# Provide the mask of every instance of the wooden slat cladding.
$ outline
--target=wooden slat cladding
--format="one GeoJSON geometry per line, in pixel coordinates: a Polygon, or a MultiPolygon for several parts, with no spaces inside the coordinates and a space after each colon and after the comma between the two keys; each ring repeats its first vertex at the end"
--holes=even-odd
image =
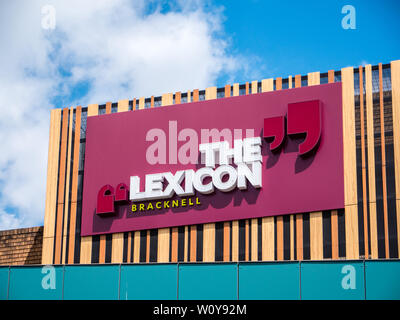
{"type": "MultiPolygon", "coordinates": [[[[338,214],[337,210],[332,210],[331,213],[331,258],[334,259],[338,259],[339,257],[339,244],[338,223],[338,214]]],[[[334,70],[329,70],[328,73],[328,83],[334,83],[335,79],[334,70]]]]}
{"type": "MultiPolygon", "coordinates": [[[[98,256],[98,261],[93,261],[91,262],[96,262],[101,263],[101,264],[106,262],[106,235],[100,235],[99,238],[99,244],[98,249],[97,247],[95,248],[99,251],[98,256]]],[[[106,102],[105,114],[111,114],[112,110],[112,103],[110,102],[106,102]]],[[[96,241],[98,237],[99,236],[96,236],[96,241]]],[[[92,246],[92,250],[95,250],[93,247],[92,246]]]]}
{"type": "MultiPolygon", "coordinates": [[[[92,238],[91,236],[87,236],[85,237],[81,237],[80,259],[80,263],[83,264],[87,264],[92,262],[92,238]]],[[[87,117],[98,115],[98,105],[96,104],[92,104],[88,106],[87,117]]]]}
{"type": "Polygon", "coordinates": [[[53,109],[50,114],[49,146],[48,153],[47,178],[45,212],[43,237],[42,260],[42,264],[49,264],[53,263],[54,234],[54,229],[56,218],[55,214],[56,212],[57,194],[58,176],[57,178],[59,157],[60,139],[61,109],[53,109]]]}
{"type": "MultiPolygon", "coordinates": [[[[304,257],[303,252],[303,243],[304,245],[303,236],[303,215],[301,214],[297,214],[296,217],[296,254],[297,260],[303,260],[304,257]]],[[[300,88],[301,86],[301,75],[296,75],[295,78],[295,88],[300,88]]]]}
{"type": "Polygon", "coordinates": [[[358,227],[357,204],[357,183],[356,160],[356,140],[355,136],[354,87],[354,71],[352,67],[348,67],[341,70],[342,83],[343,135],[344,173],[345,205],[346,258],[351,259],[359,259],[358,227]]]}
{"type": "MultiPolygon", "coordinates": [[[[107,103],[100,108],[105,114],[176,104],[278,90],[342,81],[345,188],[345,207],[333,210],[245,220],[129,232],[89,237],[80,237],[81,191],[84,150],[84,135],[86,108],[57,109],[51,111],[48,169],[42,263],[104,263],[175,262],[182,261],[203,262],[226,261],[320,260],[324,259],[399,258],[400,238],[400,184],[399,180],[400,162],[400,61],[394,61],[390,65],[366,66],[355,69],[345,68],[338,72],[331,70],[326,73],[312,72],[307,75],[248,82],[240,86],[236,83],[219,89],[212,87],[204,90],[170,93],[157,97],[121,100],[117,104],[107,103]],[[392,92],[385,86],[392,81],[392,92]]],[[[99,105],[90,105],[87,109],[87,116],[98,115],[99,105]]]]}
{"type": "MultiPolygon", "coordinates": [[[[276,222],[276,252],[277,260],[284,260],[284,227],[283,216],[277,216],[275,220],[276,222]]],[[[278,77],[275,81],[275,90],[282,90],[282,78],[278,77]]]]}
{"type": "MultiPolygon", "coordinates": [[[[196,262],[197,260],[198,253],[197,246],[197,226],[195,225],[190,225],[187,231],[188,233],[188,244],[189,256],[188,258],[190,262],[196,262]]],[[[199,91],[200,90],[197,89],[193,90],[193,100],[191,101],[195,102],[199,101],[199,91]]],[[[188,102],[191,102],[190,98],[191,94],[189,90],[188,95],[188,102]]]]}
{"type": "MultiPolygon", "coordinates": [[[[239,261],[239,221],[235,220],[237,221],[232,221],[232,223],[230,235],[231,243],[230,248],[231,246],[231,252],[229,253],[229,257],[231,261],[239,261]]],[[[240,84],[236,83],[232,85],[232,96],[239,96],[239,85],[240,84]]],[[[226,256],[228,256],[228,253],[225,253],[226,256]]],[[[225,94],[227,94],[226,89],[225,90],[225,94]]],[[[230,92],[229,95],[230,97],[230,92]]]]}
{"type": "Polygon", "coordinates": [[[180,104],[181,102],[181,92],[176,92],[175,97],[175,104],[180,104]]]}
{"type": "Polygon", "coordinates": [[[354,103],[354,76],[352,67],[343,68],[341,73],[342,79],[343,118],[343,136],[344,140],[343,144],[344,162],[344,170],[345,206],[355,205],[357,204],[356,163],[356,157],[355,150],[356,152],[355,126],[354,103]]]}
{"type": "Polygon", "coordinates": [[[369,210],[370,237],[371,249],[371,259],[378,259],[378,247],[377,224],[376,197],[375,163],[374,130],[374,123],[372,77],[372,69],[371,65],[365,65],[365,71],[366,111],[367,142],[367,147],[368,151],[367,154],[368,170],[369,210]]]}
{"type": "MultiPolygon", "coordinates": [[[[390,89],[384,87],[384,83],[390,80],[387,74],[385,80],[384,73],[388,66],[379,65],[375,67],[368,65],[359,68],[355,71],[357,90],[360,94],[355,96],[356,100],[355,111],[356,134],[357,142],[356,148],[357,152],[357,178],[358,206],[359,250],[360,258],[398,258],[398,209],[395,203],[396,182],[398,177],[395,172],[394,140],[396,136],[395,129],[396,123],[394,119],[395,109],[394,101],[390,101],[390,89]]],[[[392,87],[394,92],[396,87],[392,80],[392,87]]]]}
{"type": "Polygon", "coordinates": [[[398,257],[400,257],[400,177],[400,112],[400,59],[391,63],[391,73],[392,95],[392,106],[393,128],[393,143],[394,155],[395,183],[395,197],[396,201],[397,221],[398,245],[398,257]]]}
{"type": "Polygon", "coordinates": [[[275,218],[276,230],[276,259],[279,261],[284,259],[284,243],[283,224],[283,216],[278,216],[275,218]]]}
{"type": "Polygon", "coordinates": [[[244,222],[244,261],[249,261],[249,240],[250,242],[249,220],[245,220],[241,222],[244,222]]]}
{"type": "Polygon", "coordinates": [[[158,262],[168,262],[169,260],[169,255],[170,237],[169,239],[170,233],[170,228],[164,228],[162,229],[158,229],[158,253],[157,251],[158,262]]]}
{"type": "Polygon", "coordinates": [[[386,167],[386,163],[385,140],[384,116],[383,95],[383,88],[382,69],[382,65],[383,64],[379,63],[379,92],[380,128],[381,141],[380,148],[381,146],[382,168],[382,188],[384,223],[385,252],[385,258],[389,258],[389,242],[388,217],[387,194],[387,188],[386,167]]]}
{"type": "MultiPolygon", "coordinates": [[[[122,263],[123,261],[123,257],[124,237],[124,233],[116,233],[112,235],[112,241],[111,245],[112,245],[111,263],[122,263]]],[[[117,106],[117,112],[125,112],[129,110],[129,100],[127,99],[125,100],[119,100],[117,106]]],[[[111,107],[110,109],[110,114],[111,112],[111,107]]]]}
{"type": "Polygon", "coordinates": [[[177,262],[178,260],[178,241],[179,231],[178,227],[174,227],[172,228],[171,229],[171,235],[170,239],[171,243],[171,254],[170,261],[173,262],[177,262]]]}
{"type": "MultiPolygon", "coordinates": [[[[257,261],[258,259],[259,244],[258,241],[259,236],[258,233],[258,219],[256,218],[250,220],[251,237],[250,241],[251,245],[250,249],[249,260],[253,261],[257,261]]],[[[257,94],[258,92],[258,81],[252,81],[251,86],[251,93],[253,94],[257,94]]]]}
{"type": "Polygon", "coordinates": [[[62,233],[63,225],[65,190],[65,185],[67,157],[68,135],[69,113],[69,108],[64,108],[62,112],[61,140],[60,151],[59,171],[58,180],[59,182],[58,187],[57,204],[55,234],[54,264],[58,264],[62,263],[61,258],[62,242],[63,238],[62,233]]]}
{"type": "Polygon", "coordinates": [[[73,119],[74,113],[72,107],[69,113],[68,143],[67,152],[67,166],[65,180],[66,180],[65,185],[65,192],[63,220],[62,252],[61,263],[64,264],[66,263],[67,245],[68,240],[67,236],[68,232],[68,222],[70,219],[70,196],[71,172],[71,165],[72,147],[73,119]]]}
{"type": "MultiPolygon", "coordinates": [[[[274,259],[275,238],[274,217],[263,217],[261,224],[261,232],[262,232],[261,236],[262,240],[261,239],[262,251],[262,261],[273,261],[274,259]]],[[[273,91],[274,87],[272,78],[262,80],[261,85],[261,91],[266,92],[273,91]]]]}
{"type": "Polygon", "coordinates": [[[77,214],[78,186],[79,164],[80,137],[81,120],[82,108],[78,106],[75,113],[75,128],[74,137],[73,156],[73,160],[71,194],[71,208],[69,226],[69,236],[68,259],[68,264],[74,264],[75,249],[75,245],[76,237],[80,237],[76,234],[77,214]]]}
{"type": "MultiPolygon", "coordinates": [[[[170,228],[170,258],[169,262],[178,262],[179,256],[178,258],[179,242],[179,228],[177,227],[172,227],[174,228],[170,228]]],[[[181,93],[176,91],[175,96],[175,104],[180,104],[181,102],[181,93]]],[[[186,247],[184,241],[182,245],[181,243],[181,248],[183,245],[183,251],[184,251],[186,247]]]]}
{"type": "MultiPolygon", "coordinates": [[[[223,246],[222,251],[223,249],[222,256],[222,261],[227,262],[231,260],[231,250],[232,240],[233,242],[232,235],[231,237],[232,231],[231,222],[224,222],[223,225],[223,246]]],[[[224,92],[224,97],[226,98],[231,96],[231,86],[229,85],[225,85],[224,92]]]]}
{"type": "MultiPolygon", "coordinates": [[[[368,227],[368,208],[367,191],[366,184],[367,186],[366,161],[366,153],[365,130],[365,122],[364,99],[363,68],[361,65],[359,68],[359,106],[360,122],[361,154],[361,180],[362,190],[361,194],[362,198],[362,203],[357,204],[362,213],[363,223],[363,228],[359,228],[364,231],[364,256],[368,258],[369,256],[369,250],[368,227]]],[[[358,158],[358,163],[360,162],[358,158]]]]}
{"type": "Polygon", "coordinates": [[[331,210],[331,256],[333,260],[335,260],[339,258],[339,243],[338,224],[338,214],[337,210],[333,210],[332,212],[331,210]]]}
{"type": "MultiPolygon", "coordinates": [[[[216,257],[215,253],[216,229],[216,223],[210,223],[208,224],[204,224],[203,229],[203,262],[214,262],[216,257]]],[[[211,100],[217,98],[217,87],[211,87],[210,88],[206,88],[205,93],[205,100],[211,100]]]]}
{"type": "Polygon", "coordinates": [[[197,228],[195,225],[191,225],[193,226],[190,226],[189,240],[190,242],[189,253],[190,251],[189,260],[190,262],[194,262],[196,261],[197,253],[196,238],[197,240],[197,228]]]}
{"type": "Polygon", "coordinates": [[[135,263],[139,263],[140,261],[140,231],[136,231],[132,234],[134,234],[133,240],[134,244],[133,257],[133,262],[135,263]]]}
{"type": "Polygon", "coordinates": [[[393,111],[394,107],[387,90],[384,90],[384,84],[390,76],[390,71],[387,66],[385,67],[380,63],[378,67],[379,81],[379,100],[381,140],[382,174],[382,187],[384,223],[385,254],[385,258],[398,258],[398,230],[397,226],[398,222],[396,204],[395,160],[394,151],[394,142],[393,127],[398,124],[393,123],[393,111]],[[384,80],[383,73],[386,73],[386,80],[384,80]]]}
{"type": "MultiPolygon", "coordinates": [[[[311,260],[323,260],[323,225],[322,212],[314,212],[310,214],[310,256],[311,260]]],[[[308,86],[319,85],[320,83],[320,73],[318,72],[308,73],[308,86]]]]}

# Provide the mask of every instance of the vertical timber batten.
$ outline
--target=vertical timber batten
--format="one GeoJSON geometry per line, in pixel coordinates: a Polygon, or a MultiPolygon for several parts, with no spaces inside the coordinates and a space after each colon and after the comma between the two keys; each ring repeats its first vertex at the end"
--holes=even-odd
{"type": "MultiPolygon", "coordinates": [[[[114,233],[116,234],[112,234],[112,245],[111,262],[114,263],[122,263],[123,261],[124,238],[124,233],[114,233]]],[[[129,100],[127,99],[125,100],[119,100],[117,106],[117,112],[125,112],[129,110],[129,100]]]]}
{"type": "MultiPolygon", "coordinates": [[[[87,264],[91,263],[92,251],[92,236],[81,237],[80,260],[80,264],[87,264]]],[[[98,105],[96,104],[90,104],[88,107],[87,115],[88,117],[98,115],[98,105]]]]}
{"type": "Polygon", "coordinates": [[[73,160],[72,178],[71,195],[71,211],[69,225],[70,223],[69,235],[68,264],[74,264],[75,249],[75,245],[76,237],[81,235],[76,235],[77,212],[77,208],[78,204],[77,201],[78,197],[77,192],[78,186],[79,164],[80,137],[81,119],[82,107],[78,106],[75,112],[75,124],[73,160]]]}
{"type": "Polygon", "coordinates": [[[362,209],[363,219],[364,245],[364,257],[368,259],[369,255],[368,225],[368,215],[367,184],[366,166],[365,139],[365,135],[364,102],[364,91],[363,68],[361,65],[359,68],[359,84],[360,118],[360,126],[361,148],[361,164],[362,186],[362,193],[363,205],[362,209]]]}
{"type": "MultiPolygon", "coordinates": [[[[261,227],[262,233],[261,237],[262,249],[262,261],[273,261],[274,259],[275,238],[274,217],[263,217],[261,221],[262,226],[261,227]]],[[[268,92],[273,91],[274,86],[273,81],[275,81],[271,78],[269,79],[265,79],[261,81],[261,88],[262,92],[268,92]]]]}
{"type": "Polygon", "coordinates": [[[342,83],[343,119],[343,132],[344,178],[345,202],[345,217],[346,249],[346,259],[359,259],[358,228],[357,191],[356,157],[355,119],[354,83],[354,71],[353,67],[348,67],[341,70],[342,83]]]}
{"type": "MultiPolygon", "coordinates": [[[[332,255],[332,259],[338,259],[339,257],[339,245],[338,224],[338,214],[337,210],[332,210],[331,213],[331,241],[332,255]]],[[[328,73],[328,83],[334,83],[335,79],[334,70],[329,70],[328,73]]]]}
{"type": "MultiPolygon", "coordinates": [[[[250,225],[251,231],[251,247],[250,260],[253,261],[257,261],[258,259],[258,220],[259,219],[255,218],[250,220],[251,222],[251,227],[250,225]]],[[[251,84],[251,93],[253,94],[257,94],[258,92],[258,81],[252,81],[251,84]]]]}
{"type": "MultiPolygon", "coordinates": [[[[239,261],[239,222],[240,221],[236,220],[232,222],[232,240],[231,238],[232,246],[232,251],[231,253],[232,257],[232,261],[239,261]]],[[[232,96],[239,96],[239,85],[240,84],[236,83],[232,85],[232,96]]]]}
{"type": "MultiPolygon", "coordinates": [[[[170,235],[170,228],[161,228],[163,229],[158,229],[158,239],[157,260],[159,262],[168,262],[169,260],[170,235]]],[[[162,94],[161,105],[164,106],[168,106],[173,104],[173,95],[172,93],[162,94]]],[[[149,248],[146,249],[149,250],[149,248]]]]}
{"type": "MultiPolygon", "coordinates": [[[[231,222],[228,221],[223,223],[223,245],[222,260],[225,262],[230,261],[231,255],[232,240],[231,237],[231,222]]],[[[225,85],[224,96],[226,98],[231,96],[231,85],[225,85]]]]}
{"type": "Polygon", "coordinates": [[[397,225],[398,247],[398,255],[400,258],[400,60],[396,60],[391,62],[391,70],[392,92],[392,105],[393,127],[393,140],[394,156],[395,178],[396,200],[397,225]]]}
{"type": "MultiPolygon", "coordinates": [[[[105,234],[101,234],[99,238],[99,260],[98,262],[102,264],[106,262],[106,236],[105,234]]],[[[112,103],[110,102],[106,102],[106,105],[105,114],[111,114],[112,110],[112,103]]]]}
{"type": "Polygon", "coordinates": [[[375,166],[374,122],[373,103],[372,69],[371,65],[365,65],[365,72],[366,110],[367,143],[368,178],[369,204],[370,237],[371,249],[371,259],[378,259],[378,245],[377,222],[376,193],[375,166]]]}
{"type": "MultiPolygon", "coordinates": [[[[311,260],[323,260],[323,223],[322,212],[311,212],[310,215],[310,256],[311,260]]],[[[313,72],[308,74],[308,86],[319,85],[320,83],[320,72],[313,72]]]]}
{"type": "Polygon", "coordinates": [[[378,69],[379,79],[379,102],[380,120],[380,124],[381,142],[380,140],[381,148],[381,152],[382,162],[381,166],[382,176],[383,210],[384,220],[384,229],[385,251],[385,258],[390,258],[389,249],[389,238],[388,215],[387,188],[386,165],[385,135],[384,120],[385,119],[384,114],[383,88],[382,64],[383,63],[379,63],[378,69]]]}
{"type": "MultiPolygon", "coordinates": [[[[278,261],[284,260],[284,225],[283,216],[276,216],[276,257],[278,261]]],[[[279,77],[275,79],[275,89],[278,90],[282,90],[282,79],[283,78],[279,77]]]]}
{"type": "MultiPolygon", "coordinates": [[[[244,261],[301,260],[305,259],[316,260],[331,258],[361,259],[364,255],[366,259],[388,258],[400,254],[400,176],[400,60],[390,62],[391,78],[387,76],[387,65],[344,68],[339,72],[329,71],[321,77],[319,72],[308,73],[306,77],[298,75],[285,78],[267,79],[239,84],[227,85],[223,88],[210,87],[201,92],[197,89],[186,93],[165,94],[161,96],[161,105],[166,106],[179,103],[213,99],[225,97],[271,91],[294,87],[299,88],[308,81],[308,86],[317,85],[324,80],[330,83],[342,80],[343,112],[343,140],[345,196],[345,210],[335,210],[271,217],[256,218],[198,225],[149,230],[143,233],[136,231],[89,237],[80,237],[80,206],[82,202],[78,193],[80,183],[80,153],[84,142],[80,135],[82,107],[51,110],[42,260],[43,264],[110,262],[114,263],[133,262],[225,261],[244,261]],[[387,82],[392,80],[392,115],[387,114],[387,82]],[[382,207],[377,215],[377,193],[382,184],[382,207]],[[360,119],[355,104],[357,85],[360,89],[360,119]],[[393,119],[393,138],[390,133],[391,115],[393,119]],[[393,182],[391,167],[393,160],[395,178],[393,182]],[[393,239],[398,244],[393,254],[393,239]],[[374,163],[382,158],[382,165],[374,163]],[[393,139],[393,157],[390,143],[393,139]],[[395,202],[391,203],[393,196],[395,190],[395,202]]],[[[129,111],[131,102],[133,110],[154,107],[160,97],[147,98],[118,101],[118,112],[129,111]]],[[[97,115],[99,111],[98,105],[89,105],[87,116],[97,115]]],[[[115,106],[109,102],[105,106],[106,114],[110,114],[115,106]]]]}
{"type": "MultiPolygon", "coordinates": [[[[203,231],[203,261],[206,262],[214,262],[215,260],[215,234],[216,224],[214,223],[207,223],[209,224],[204,224],[203,231]]],[[[215,87],[210,87],[205,89],[205,100],[209,100],[216,99],[217,97],[217,88],[215,87]]]]}
{"type": "Polygon", "coordinates": [[[69,121],[68,138],[67,164],[66,177],[65,187],[64,214],[62,242],[62,254],[61,263],[64,264],[66,263],[67,246],[68,228],[68,222],[70,218],[69,216],[70,210],[70,191],[69,193],[70,188],[71,180],[70,182],[71,173],[72,139],[73,120],[74,110],[72,106],[70,109],[69,121]]]}
{"type": "Polygon", "coordinates": [[[65,194],[65,185],[67,158],[68,135],[69,113],[69,108],[64,108],[62,112],[61,144],[60,147],[60,156],[58,178],[58,186],[57,205],[56,218],[55,233],[55,237],[54,264],[59,264],[63,262],[61,260],[62,256],[63,225],[65,194]]]}
{"type": "Polygon", "coordinates": [[[57,189],[58,177],[57,179],[59,157],[60,139],[61,109],[52,109],[50,115],[49,145],[48,152],[47,177],[45,210],[42,255],[42,264],[53,264],[54,235],[55,217],[57,198],[57,189]]]}
{"type": "MultiPolygon", "coordinates": [[[[297,214],[296,217],[296,254],[297,260],[303,260],[303,215],[301,214],[297,214]]],[[[295,88],[300,88],[301,86],[301,75],[296,75],[295,78],[295,88]]]]}

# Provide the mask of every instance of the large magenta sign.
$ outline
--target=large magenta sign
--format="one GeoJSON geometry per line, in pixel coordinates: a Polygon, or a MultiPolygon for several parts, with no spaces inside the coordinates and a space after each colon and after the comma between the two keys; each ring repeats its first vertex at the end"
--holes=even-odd
{"type": "Polygon", "coordinates": [[[330,84],[191,103],[136,111],[89,117],[87,123],[82,220],[81,232],[83,236],[90,235],[261,217],[344,208],[344,198],[342,115],[342,94],[341,83],[330,84]]]}

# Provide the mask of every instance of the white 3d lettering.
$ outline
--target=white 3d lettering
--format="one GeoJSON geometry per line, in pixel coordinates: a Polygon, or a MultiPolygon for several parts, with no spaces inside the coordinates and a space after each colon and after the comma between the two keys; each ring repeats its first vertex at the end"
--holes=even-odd
{"type": "Polygon", "coordinates": [[[228,192],[236,188],[243,190],[247,189],[247,181],[255,188],[262,188],[262,174],[261,137],[254,137],[241,140],[234,140],[234,145],[231,150],[227,141],[199,144],[199,150],[205,158],[205,167],[201,168],[196,171],[191,169],[178,171],[174,174],[170,172],[151,174],[147,174],[145,178],[145,187],[144,191],[140,191],[140,178],[137,176],[131,176],[130,181],[130,199],[133,201],[139,201],[170,198],[175,194],[182,197],[194,195],[195,190],[202,194],[208,194],[213,192],[215,188],[223,192],[228,192]],[[237,167],[232,166],[232,161],[237,167]],[[164,190],[165,181],[167,184],[164,190]]]}

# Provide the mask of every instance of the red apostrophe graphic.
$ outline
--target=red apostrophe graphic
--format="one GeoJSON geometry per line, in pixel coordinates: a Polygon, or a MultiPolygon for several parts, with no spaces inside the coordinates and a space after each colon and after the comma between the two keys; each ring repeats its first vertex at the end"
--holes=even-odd
{"type": "Polygon", "coordinates": [[[97,200],[97,206],[96,213],[98,214],[113,213],[114,211],[114,188],[110,185],[106,185],[102,187],[98,193],[97,200]]]}
{"type": "Polygon", "coordinates": [[[285,136],[285,117],[283,116],[276,116],[278,117],[265,118],[264,120],[263,137],[269,139],[269,138],[273,138],[273,139],[270,145],[270,150],[273,151],[277,150],[282,144],[284,140],[285,136]]]}
{"type": "Polygon", "coordinates": [[[292,103],[288,104],[287,125],[287,134],[289,135],[306,134],[306,138],[299,146],[299,151],[300,155],[304,155],[308,153],[314,149],[317,145],[319,141],[321,134],[321,104],[320,100],[311,100],[313,101],[308,101],[296,103],[292,103]]]}
{"type": "Polygon", "coordinates": [[[121,183],[116,187],[115,200],[117,202],[125,202],[129,200],[129,196],[127,184],[121,183]]]}

